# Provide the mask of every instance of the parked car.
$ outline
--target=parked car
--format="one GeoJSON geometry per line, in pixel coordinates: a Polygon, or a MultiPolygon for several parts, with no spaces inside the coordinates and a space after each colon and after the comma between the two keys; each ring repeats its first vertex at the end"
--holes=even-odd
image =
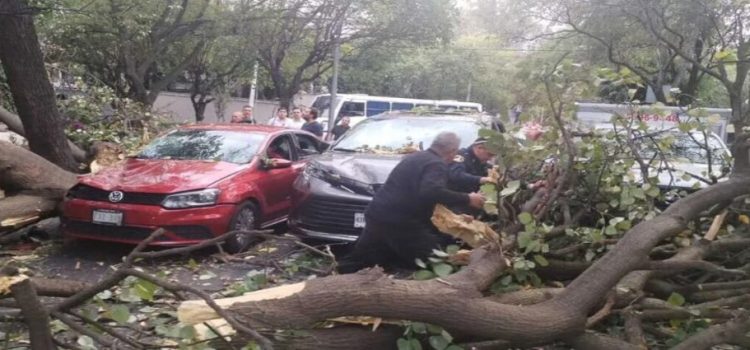
{"type": "Polygon", "coordinates": [[[293,232],[307,237],[337,241],[355,241],[365,225],[364,211],[378,189],[384,183],[391,171],[406,153],[427,148],[437,134],[443,131],[455,131],[461,138],[461,147],[467,147],[476,139],[481,128],[490,126],[492,121],[488,115],[418,115],[408,112],[393,112],[368,118],[351,129],[326,152],[310,161],[303,172],[293,184],[293,206],[288,224],[293,232]]]}
{"type": "MultiPolygon", "coordinates": [[[[707,187],[712,176],[720,180],[726,180],[726,176],[731,169],[731,152],[719,136],[711,132],[705,136],[701,131],[681,132],[675,129],[669,129],[655,135],[656,139],[669,137],[673,138],[668,147],[657,149],[653,142],[643,142],[646,140],[638,140],[646,145],[641,148],[641,158],[649,163],[649,176],[658,176],[658,184],[661,188],[670,189],[694,190],[707,187]]],[[[636,164],[631,172],[637,181],[641,181],[640,167],[636,164]]]]}
{"type": "MultiPolygon", "coordinates": [[[[265,228],[286,220],[291,204],[291,186],[310,156],[318,154],[327,146],[313,135],[303,131],[251,125],[196,125],[178,128],[156,139],[138,154],[117,166],[103,170],[95,174],[80,177],[79,182],[67,193],[63,211],[63,231],[66,236],[85,239],[131,243],[138,243],[159,227],[167,231],[152,244],[165,246],[193,244],[222,234],[230,230],[265,228]]],[[[248,242],[246,235],[236,235],[223,244],[231,253],[242,250],[248,242]]]]}

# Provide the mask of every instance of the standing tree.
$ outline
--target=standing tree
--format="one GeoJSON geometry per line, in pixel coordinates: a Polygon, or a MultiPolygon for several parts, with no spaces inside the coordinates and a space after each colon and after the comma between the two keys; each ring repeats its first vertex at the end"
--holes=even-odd
{"type": "MultiPolygon", "coordinates": [[[[130,98],[149,106],[153,104],[159,93],[183,74],[190,63],[194,61],[209,40],[202,31],[211,20],[212,9],[208,0],[191,1],[187,0],[147,1],[134,2],[121,0],[95,0],[76,11],[66,12],[48,19],[47,30],[51,42],[62,48],[62,59],[78,64],[95,77],[109,86],[121,96],[130,98]]],[[[70,0],[68,6],[72,8],[81,1],[70,0]]]]}
{"type": "Polygon", "coordinates": [[[332,67],[331,54],[336,43],[346,45],[358,43],[357,48],[365,49],[374,45],[409,44],[431,42],[450,37],[453,26],[452,19],[453,9],[451,0],[423,0],[415,1],[393,0],[376,2],[353,0],[327,0],[315,1],[294,0],[290,1],[269,1],[262,4],[252,15],[260,20],[250,21],[246,30],[253,34],[248,36],[257,50],[258,62],[268,73],[273,84],[274,92],[285,107],[303,85],[317,80],[332,67]]]}
{"type": "Polygon", "coordinates": [[[55,93],[46,73],[43,57],[37,37],[33,19],[34,9],[24,0],[10,0],[0,2],[0,57],[18,113],[22,121],[31,150],[63,168],[74,171],[77,166],[65,135],[63,123],[56,105],[55,93]]]}

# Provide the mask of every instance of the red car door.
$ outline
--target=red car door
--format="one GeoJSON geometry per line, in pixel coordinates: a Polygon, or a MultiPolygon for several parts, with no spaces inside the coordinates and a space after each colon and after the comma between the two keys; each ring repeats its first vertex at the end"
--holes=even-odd
{"type": "Polygon", "coordinates": [[[294,144],[290,134],[282,134],[272,139],[264,153],[267,158],[279,158],[288,160],[294,163],[291,167],[274,169],[264,169],[266,175],[260,177],[256,182],[265,200],[264,214],[262,220],[265,223],[277,220],[287,215],[290,207],[292,183],[296,178],[298,171],[294,164],[296,156],[294,148],[294,144]]]}

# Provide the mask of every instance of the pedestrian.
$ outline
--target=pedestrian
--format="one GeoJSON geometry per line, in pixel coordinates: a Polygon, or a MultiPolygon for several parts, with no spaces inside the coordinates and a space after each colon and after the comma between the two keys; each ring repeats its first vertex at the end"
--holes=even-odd
{"type": "Polygon", "coordinates": [[[302,111],[300,107],[295,107],[292,109],[291,118],[288,120],[287,127],[295,129],[301,129],[304,124],[305,124],[305,119],[304,121],[302,111]]]}
{"type": "Polygon", "coordinates": [[[430,220],[437,203],[449,206],[466,204],[479,209],[484,205],[484,197],[477,193],[462,193],[450,190],[447,186],[448,176],[448,165],[456,155],[460,144],[460,138],[453,132],[441,132],[434,140],[428,150],[414,153],[403,158],[390,174],[385,183],[377,192],[365,212],[366,226],[351,253],[340,262],[339,271],[343,273],[354,272],[362,268],[379,265],[387,269],[397,268],[412,269],[416,268],[415,259],[426,259],[434,249],[443,247],[455,241],[450,236],[440,233],[430,220]]]}
{"type": "MultiPolygon", "coordinates": [[[[460,150],[449,167],[449,189],[459,192],[470,193],[479,191],[481,184],[492,183],[493,179],[488,176],[491,168],[489,162],[495,155],[487,146],[487,138],[480,137],[469,147],[460,150]]],[[[453,212],[475,216],[481,213],[481,209],[473,208],[467,205],[458,205],[449,207],[453,212]]]]}
{"type": "Polygon", "coordinates": [[[269,120],[268,125],[272,126],[283,127],[288,127],[288,116],[287,118],[288,113],[287,109],[283,107],[280,107],[277,111],[276,115],[269,120]]]}
{"type": "Polygon", "coordinates": [[[253,107],[250,105],[245,105],[242,110],[242,112],[243,118],[242,123],[254,124],[258,124],[254,118],[253,113],[253,107]]]}
{"type": "Polygon", "coordinates": [[[314,108],[310,109],[310,110],[306,120],[308,121],[303,125],[301,129],[309,132],[319,137],[323,137],[323,126],[317,121],[318,115],[318,110],[314,108]]]}
{"type": "Polygon", "coordinates": [[[334,127],[332,131],[334,141],[335,140],[336,140],[347,131],[350,129],[350,118],[348,117],[344,117],[340,120],[339,124],[334,127]]]}
{"type": "Polygon", "coordinates": [[[239,111],[232,113],[231,119],[231,123],[243,123],[244,119],[243,113],[239,111]]]}

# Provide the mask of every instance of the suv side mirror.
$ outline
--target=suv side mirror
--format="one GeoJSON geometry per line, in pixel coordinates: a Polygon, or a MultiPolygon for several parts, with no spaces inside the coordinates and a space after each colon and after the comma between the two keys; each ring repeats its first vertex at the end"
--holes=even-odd
{"type": "Polygon", "coordinates": [[[272,158],[264,160],[264,167],[267,169],[280,169],[287,168],[291,167],[292,163],[292,162],[286,159],[280,158],[272,158]]]}

